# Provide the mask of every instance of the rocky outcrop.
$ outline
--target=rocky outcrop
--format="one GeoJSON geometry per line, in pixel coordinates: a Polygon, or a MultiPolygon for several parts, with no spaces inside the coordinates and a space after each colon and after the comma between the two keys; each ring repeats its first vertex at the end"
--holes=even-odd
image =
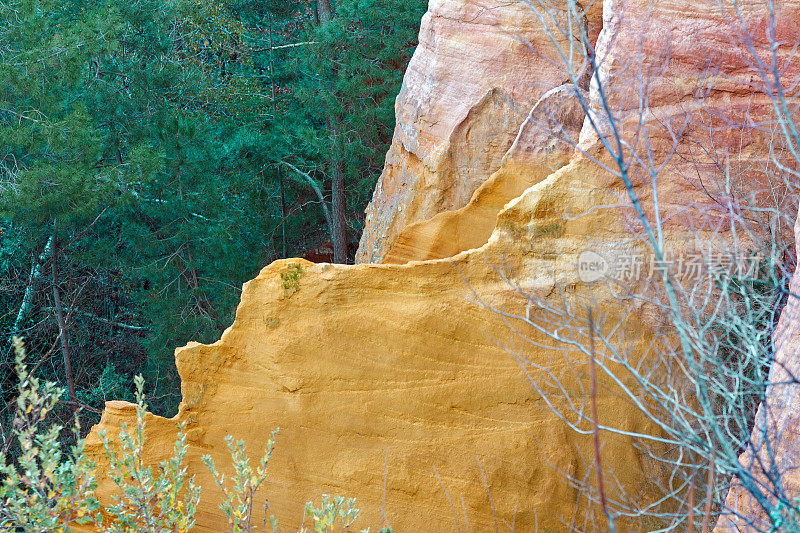
{"type": "MultiPolygon", "coordinates": [[[[381,262],[394,244],[400,232],[408,225],[465,206],[478,188],[497,170],[532,106],[548,91],[568,81],[568,75],[553,65],[559,61],[555,48],[526,1],[432,0],[428,12],[423,19],[418,47],[409,65],[396,105],[397,122],[393,141],[371,203],[366,212],[366,223],[356,262],[381,262]]],[[[597,33],[602,6],[601,2],[590,2],[587,21],[593,35],[597,33]]]]}
{"type": "Polygon", "coordinates": [[[574,152],[574,146],[568,141],[577,142],[585,115],[581,99],[587,100],[589,96],[571,84],[564,84],[545,93],[530,112],[503,160],[499,170],[480,186],[466,206],[456,210],[442,212],[432,218],[413,223],[400,232],[396,241],[383,258],[384,263],[403,264],[409,261],[448,258],[460,252],[480,247],[487,242],[495,226],[497,215],[506,203],[568,163],[574,152]]]}
{"type": "MultiPolygon", "coordinates": [[[[558,206],[565,190],[580,184],[588,193],[569,206],[583,211],[608,192],[586,184],[594,165],[583,161],[561,170],[511,204],[490,244],[449,261],[418,262],[411,265],[316,265],[299,260],[274,262],[245,286],[235,322],[214,345],[193,344],[177,351],[176,359],[181,376],[183,400],[176,419],[148,418],[146,460],[154,462],[171,454],[178,423],[186,422],[189,442],[188,465],[204,489],[197,531],[224,530],[224,516],[217,506],[219,494],[200,461],[201,454],[211,453],[221,471],[232,471],[223,440],[227,434],[244,439],[251,451],[263,447],[272,428],[281,427],[264,496],[285,528],[300,523],[303,503],[324,493],[357,496],[362,512],[361,528],[381,523],[383,501],[388,522],[398,531],[451,531],[468,520],[472,531],[493,530],[494,516],[524,529],[558,528],[580,503],[575,491],[558,471],[585,477],[591,442],[570,432],[523,378],[516,352],[513,342],[506,350],[493,339],[508,339],[509,329],[503,316],[469,300],[467,295],[509,312],[522,312],[526,303],[515,289],[495,274],[494,267],[524,273],[522,288],[558,298],[554,289],[560,281],[576,279],[575,260],[592,225],[622,230],[618,215],[609,210],[578,221],[564,222],[558,239],[542,238],[541,229],[558,224],[560,210],[541,209],[542,205],[558,206]],[[293,262],[301,265],[302,273],[295,290],[286,291],[281,275],[293,262]],[[457,509],[454,517],[447,497],[457,509]]],[[[639,460],[629,437],[611,437],[604,443],[608,469],[629,486],[640,487],[639,460]]],[[[602,415],[633,432],[648,431],[648,426],[618,398],[611,394],[600,399],[602,415]]],[[[132,407],[117,402],[108,406],[100,427],[114,432],[122,422],[133,423],[132,407]]],[[[99,463],[102,495],[114,490],[103,474],[103,461],[95,427],[86,448],[99,463]]],[[[630,344],[646,351],[648,328],[632,319],[630,344]]],[[[529,338],[541,344],[549,340],[531,329],[529,338]]],[[[541,363],[554,356],[539,354],[541,363]]],[[[573,384],[577,397],[581,383],[573,384]]]]}
{"type": "MultiPolygon", "coordinates": [[[[590,282],[578,274],[578,259],[588,248],[646,253],[639,221],[607,147],[596,87],[590,91],[591,121],[585,120],[577,153],[523,122],[536,102],[557,102],[555,120],[573,133],[580,112],[569,94],[556,89],[565,77],[520,42],[526,39],[549,51],[537,20],[521,3],[435,0],[423,24],[421,43],[399,97],[397,135],[375,195],[360,253],[362,262],[393,258],[406,264],[329,265],[288,259],[271,264],[245,286],[234,324],[212,345],[191,344],[175,352],[184,396],[175,419],[148,418],[146,460],[155,461],[170,455],[179,422],[188,427],[188,466],[205,490],[197,521],[199,532],[225,529],[217,490],[199,459],[210,452],[221,471],[232,471],[223,440],[229,434],[245,440],[250,450],[260,450],[275,427],[281,428],[265,491],[271,510],[288,529],[300,523],[303,503],[324,493],[357,496],[363,513],[360,527],[388,522],[397,531],[491,531],[505,522],[520,530],[564,530],[564,521],[585,529],[605,524],[567,478],[592,481],[594,451],[590,439],[570,430],[534,386],[558,378],[560,390],[574,400],[571,423],[586,423],[588,305],[597,311],[599,329],[618,335],[634,363],[656,355],[655,336],[672,325],[652,307],[621,301],[608,284],[590,282]],[[286,287],[287,272],[300,273],[286,287]]],[[[753,128],[742,134],[743,119],[767,116],[768,103],[736,78],[747,66],[722,36],[714,9],[685,0],[659,3],[608,1],[597,51],[628,157],[637,150],[629,169],[634,190],[647,216],[660,215],[664,239],[679,251],[697,239],[728,243],[730,208],[719,161],[697,147],[713,145],[719,154],[738,154],[738,185],[758,184],[770,155],[753,128]],[[719,65],[710,88],[707,60],[719,65]],[[648,74],[645,99],[636,78],[648,74]],[[643,103],[647,104],[646,121],[639,120],[643,103]],[[658,169],[656,181],[646,165],[658,169]]],[[[631,436],[656,431],[610,380],[601,377],[597,397],[602,423],[623,433],[603,433],[602,457],[605,474],[643,506],[661,497],[631,436]]],[[[96,432],[134,420],[130,405],[112,402],[86,448],[98,460],[103,498],[111,493],[96,432]]],[[[752,200],[757,206],[766,193],[753,186],[752,200]]],[[[621,372],[620,383],[635,388],[633,378],[621,372]]]]}

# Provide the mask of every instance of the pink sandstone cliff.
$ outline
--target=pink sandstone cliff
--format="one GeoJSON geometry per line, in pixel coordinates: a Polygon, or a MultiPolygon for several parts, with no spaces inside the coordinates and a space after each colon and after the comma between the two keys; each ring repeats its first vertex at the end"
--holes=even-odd
{"type": "Polygon", "coordinates": [[[575,149],[563,136],[577,140],[584,121],[585,114],[579,99],[589,97],[585,92],[569,83],[547,91],[533,107],[521,127],[513,143],[504,156],[499,168],[476,190],[467,204],[459,209],[440,212],[431,218],[415,222],[402,229],[381,262],[395,264],[403,264],[409,261],[447,258],[463,251],[478,248],[487,242],[495,226],[497,214],[506,203],[569,162],[575,149]]]}
{"type": "MultiPolygon", "coordinates": [[[[420,44],[398,99],[398,131],[373,202],[359,257],[363,261],[382,261],[391,249],[399,264],[315,265],[298,259],[274,262],[245,286],[234,324],[212,345],[191,344],[175,351],[184,396],[175,419],[149,417],[147,457],[153,462],[170,454],[178,422],[188,424],[189,468],[204,488],[197,531],[220,531],[225,527],[217,492],[199,457],[210,452],[223,472],[231,469],[223,438],[230,433],[258,451],[275,427],[281,428],[264,495],[286,530],[299,524],[304,502],[325,493],[357,496],[363,514],[359,527],[379,525],[384,514],[396,531],[455,531],[490,531],[505,521],[520,530],[563,530],[566,521],[591,530],[582,520],[593,512],[564,475],[591,479],[593,450],[589,439],[570,431],[526,381],[578,367],[577,378],[564,380],[567,393],[585,399],[585,354],[565,351],[549,336],[486,307],[524,315],[528,293],[552,307],[589,302],[603,313],[603,325],[624,329],[627,350],[641,358],[651,357],[657,328],[668,326],[652,309],[622,307],[606,285],[582,282],[576,269],[577,257],[590,246],[641,248],[640,229],[620,181],[598,165],[614,165],[587,120],[579,132],[580,112],[567,94],[548,116],[580,140],[581,154],[546,134],[533,135],[523,122],[536,114],[536,102],[566,80],[535,52],[549,49],[535,19],[521,3],[435,0],[423,23],[420,44]],[[280,274],[294,262],[303,266],[298,291],[285,291],[280,274]],[[474,219],[477,237],[468,235],[474,219]],[[512,335],[511,326],[528,340],[512,335]]],[[[718,167],[696,147],[712,138],[718,150],[744,154],[741,163],[763,162],[763,139],[743,136],[731,124],[767,114],[768,104],[737,78],[746,65],[726,40],[715,9],[686,0],[659,2],[606,0],[597,44],[611,103],[623,124],[623,139],[633,147],[642,138],[630,82],[643,71],[654,76],[649,92],[648,135],[660,173],[657,185],[666,239],[680,248],[695,238],[729,239],[723,224],[727,213],[707,195],[718,167]],[[714,128],[704,127],[707,116],[720,120],[714,128]],[[708,60],[720,67],[710,74],[708,60]]],[[[629,436],[607,434],[603,441],[604,470],[644,504],[659,498],[643,475],[647,465],[629,436]]],[[[632,434],[654,430],[604,379],[597,399],[602,420],[632,434]]],[[[130,405],[112,401],[99,426],[112,432],[134,416],[130,405]]],[[[638,170],[634,184],[648,214],[654,212],[652,185],[638,170]]],[[[760,170],[741,174],[761,202],[760,170]]],[[[87,448],[104,468],[95,428],[87,448]]],[[[545,322],[550,318],[537,306],[531,320],[545,322]]],[[[99,492],[106,497],[114,490],[105,478],[99,492]]],[[[589,88],[589,103],[598,106],[596,88],[589,88]]],[[[586,342],[586,327],[575,332],[586,342]]]]}
{"type": "MultiPolygon", "coordinates": [[[[357,262],[381,262],[405,226],[466,205],[475,191],[497,170],[531,108],[545,93],[567,81],[565,74],[552,66],[559,58],[532,10],[522,1],[432,0],[421,25],[419,45],[410,63],[395,107],[397,123],[393,142],[386,159],[386,165],[366,214],[366,224],[357,256],[357,262]]],[[[602,2],[587,2],[588,23],[593,36],[598,30],[602,2]]]]}

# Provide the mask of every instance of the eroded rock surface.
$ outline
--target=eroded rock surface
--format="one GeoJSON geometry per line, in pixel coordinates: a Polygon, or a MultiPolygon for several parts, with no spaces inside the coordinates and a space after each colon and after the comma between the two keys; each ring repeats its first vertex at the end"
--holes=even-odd
{"type": "Polygon", "coordinates": [[[544,94],[530,112],[503,160],[500,169],[479,187],[467,205],[459,209],[440,213],[432,218],[413,223],[399,233],[397,240],[383,258],[382,263],[403,264],[413,260],[425,260],[451,257],[460,252],[480,247],[487,242],[495,226],[497,215],[507,202],[518,196],[526,189],[568,163],[574,152],[574,146],[568,141],[577,142],[583,124],[585,113],[580,99],[587,100],[589,95],[569,83],[553,89],[544,94]]]}
{"type": "MultiPolygon", "coordinates": [[[[221,471],[232,471],[223,440],[229,434],[245,440],[255,456],[275,427],[281,428],[265,491],[272,512],[288,530],[300,524],[303,504],[325,493],[358,497],[365,527],[388,522],[397,531],[466,531],[491,531],[504,521],[519,530],[563,530],[569,522],[582,531],[604,526],[565,476],[592,480],[592,442],[569,429],[527,382],[562,374],[564,390],[586,408],[586,351],[566,349],[553,338],[560,325],[546,310],[569,307],[575,341],[587,343],[586,304],[591,304],[603,318],[598,325],[624,336],[624,348],[643,360],[655,355],[654,332],[671,324],[653,309],[622,304],[606,284],[583,282],[576,268],[581,252],[599,247],[644,252],[641,227],[620,178],[607,170],[616,164],[591,126],[584,122],[580,152],[571,155],[545,136],[527,158],[521,149],[530,131],[519,127],[536,100],[565,80],[522,52],[519,35],[544,43],[537,20],[518,3],[445,0],[433,2],[422,31],[422,42],[398,100],[398,131],[373,203],[361,251],[361,261],[381,261],[407,224],[456,209],[454,229],[431,231],[397,254],[398,261],[455,255],[405,264],[315,265],[298,259],[275,262],[245,286],[234,324],[212,345],[191,344],[175,353],[182,380],[183,399],[176,419],[148,418],[146,458],[154,462],[171,454],[178,422],[188,424],[189,467],[205,490],[197,520],[199,532],[225,529],[217,490],[199,459],[210,452],[221,471]],[[296,263],[303,269],[296,287],[287,290],[280,275],[296,263]],[[468,231],[473,216],[477,235],[442,247],[443,238],[468,231]],[[508,316],[526,313],[526,294],[538,300],[527,323],[508,316]],[[480,186],[498,167],[518,133],[520,140],[492,182],[480,186]],[[546,176],[541,158],[552,156],[565,165],[546,176]],[[480,246],[494,213],[498,213],[491,236],[480,246]]],[[[616,33],[598,38],[611,104],[622,118],[624,142],[642,149],[642,124],[633,113],[642,101],[629,95],[640,72],[653,73],[647,120],[649,148],[660,171],[655,188],[643,168],[632,165],[633,187],[649,217],[654,214],[653,191],[658,191],[665,240],[679,250],[697,239],[727,243],[728,206],[709,193],[723,191],[717,162],[697,147],[712,138],[719,152],[739,154],[740,183],[752,186],[754,204],[765,194],[759,178],[771,160],[762,139],[741,134],[742,117],[768,117],[768,103],[735,79],[747,65],[730,48],[713,9],[686,0],[663,3],[607,3],[602,27],[616,33]],[[708,59],[720,60],[719,88],[708,88],[708,59]]],[[[647,465],[628,436],[609,433],[603,435],[603,469],[643,506],[659,497],[645,474],[647,465]]],[[[609,380],[601,379],[598,400],[603,423],[633,434],[655,430],[633,405],[621,398],[609,380]]],[[[86,448],[98,460],[103,498],[111,493],[96,432],[134,421],[131,406],[112,402],[86,448]]],[[[590,104],[598,108],[597,94],[590,94],[590,104]]]]}
{"type": "MultiPolygon", "coordinates": [[[[381,262],[405,227],[412,223],[430,218],[441,212],[459,209],[467,204],[475,191],[497,170],[531,108],[546,92],[568,81],[567,75],[555,66],[559,60],[554,46],[527,3],[520,0],[432,0],[428,12],[423,19],[418,47],[409,65],[396,105],[397,123],[393,142],[366,217],[366,223],[356,262],[381,262]]],[[[587,2],[588,23],[594,36],[599,26],[601,1],[587,2]]],[[[553,4],[561,10],[562,2],[553,4]]]]}
{"type": "MultiPolygon", "coordinates": [[[[514,355],[498,346],[493,339],[508,339],[508,327],[500,315],[468,300],[473,290],[485,303],[520,313],[525,304],[515,289],[496,275],[494,267],[525,273],[519,281],[525,289],[548,295],[559,282],[576,279],[575,261],[587,232],[594,224],[622,231],[618,215],[610,210],[573,222],[560,222],[558,212],[535,207],[560,201],[564,187],[585,186],[593,165],[584,163],[567,167],[518,199],[488,246],[450,261],[419,262],[406,266],[374,265],[353,266],[301,264],[303,271],[296,292],[286,292],[280,275],[293,260],[275,262],[245,286],[235,322],[213,346],[191,344],[175,353],[182,380],[183,401],[176,419],[148,418],[146,460],[155,462],[171,454],[177,423],[186,422],[190,449],[186,460],[205,490],[198,518],[198,531],[223,531],[225,518],[217,506],[220,496],[200,461],[201,454],[211,453],[221,471],[232,471],[223,440],[227,433],[244,439],[251,451],[263,446],[272,428],[281,427],[264,494],[282,524],[294,527],[300,522],[303,503],[324,493],[357,496],[364,517],[359,526],[380,524],[385,485],[386,516],[396,531],[451,531],[466,515],[472,531],[493,530],[493,514],[480,469],[485,473],[498,520],[516,521],[517,528],[558,528],[580,503],[575,491],[555,469],[581,477],[585,475],[590,442],[571,433],[526,383],[514,355]],[[555,240],[539,238],[539,228],[563,223],[562,236],[555,240]],[[458,508],[454,519],[443,485],[458,508]]],[[[640,488],[639,461],[629,438],[611,436],[605,443],[609,471],[614,468],[625,485],[640,488]]],[[[612,395],[600,399],[602,412],[630,431],[647,431],[649,426],[612,395]]],[[[121,422],[133,423],[133,409],[121,404],[111,404],[99,426],[114,432],[121,422]]],[[[95,429],[86,448],[100,462],[101,495],[114,489],[103,476],[101,451],[95,429]]],[[[647,328],[631,320],[631,346],[647,347],[647,328]]],[[[601,189],[584,196],[573,208],[584,209],[605,192],[601,189]]],[[[530,330],[531,339],[548,341],[530,330]]],[[[557,351],[542,358],[560,359],[557,351]]]]}

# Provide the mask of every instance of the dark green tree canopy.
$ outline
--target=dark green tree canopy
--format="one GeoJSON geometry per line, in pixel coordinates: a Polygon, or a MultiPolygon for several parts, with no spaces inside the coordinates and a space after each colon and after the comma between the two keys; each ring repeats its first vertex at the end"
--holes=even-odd
{"type": "Polygon", "coordinates": [[[176,407],[179,391],[172,350],[190,340],[212,342],[232,320],[242,283],[273,259],[301,254],[332,238],[325,211],[340,204],[348,240],[356,243],[363,224],[363,210],[379,175],[394,126],[393,105],[406,64],[413,52],[424,0],[338,0],[332,18],[320,25],[316,1],[259,2],[251,0],[22,1],[0,4],[0,311],[2,394],[8,399],[12,357],[9,336],[24,335],[32,353],[43,354],[36,371],[64,384],[64,361],[71,360],[78,399],[88,416],[110,397],[131,397],[133,372],[146,372],[152,407],[167,414],[176,407]],[[334,169],[340,173],[344,202],[332,202],[334,169]],[[60,305],[65,320],[62,328],[55,319],[60,305]]]}

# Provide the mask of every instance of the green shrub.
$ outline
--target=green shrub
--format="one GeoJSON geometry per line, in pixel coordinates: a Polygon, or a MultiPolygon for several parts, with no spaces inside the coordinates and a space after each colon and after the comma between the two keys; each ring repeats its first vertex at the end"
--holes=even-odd
{"type": "Polygon", "coordinates": [[[15,413],[12,430],[19,447],[19,453],[14,461],[8,454],[8,444],[0,453],[0,473],[4,477],[0,486],[0,530],[45,533],[68,531],[71,524],[84,524],[94,520],[93,515],[100,506],[94,496],[95,483],[94,466],[84,455],[83,441],[79,440],[66,457],[62,451],[58,440],[62,427],[57,425],[44,428],[45,418],[53,409],[64,391],[50,382],[43,384],[29,372],[25,363],[25,350],[22,340],[16,337],[13,341],[16,357],[16,372],[19,379],[15,413]]]}
{"type": "Polygon", "coordinates": [[[109,461],[109,476],[122,491],[122,495],[114,496],[115,503],[106,510],[115,518],[110,526],[102,528],[104,533],[187,533],[195,524],[195,513],[200,499],[201,487],[195,484],[193,478],[189,478],[183,460],[188,449],[184,424],[180,427],[178,438],[175,443],[173,456],[159,464],[158,475],[153,475],[152,468],[144,463],[143,454],[146,405],[143,393],[144,379],[139,375],[135,379],[136,388],[137,412],[136,428],[131,434],[124,423],[118,437],[122,446],[119,454],[103,431],[100,436],[109,461]]]}
{"type": "MultiPolygon", "coordinates": [[[[312,502],[307,502],[306,507],[306,516],[314,521],[314,533],[331,533],[334,531],[341,531],[348,530],[358,517],[359,509],[355,507],[356,498],[348,499],[341,497],[332,497],[323,493],[320,507],[316,508],[312,502]],[[339,527],[337,528],[337,522],[339,522],[339,527]]],[[[368,532],[368,529],[363,532],[368,532]]]]}
{"type": "MultiPolygon", "coordinates": [[[[223,493],[223,499],[219,507],[226,513],[231,533],[243,533],[253,531],[253,506],[257,492],[267,478],[267,466],[272,454],[278,429],[276,429],[267,443],[267,448],[255,470],[251,466],[244,441],[234,442],[232,436],[226,436],[226,442],[234,463],[235,473],[231,476],[232,486],[228,487],[225,483],[225,475],[219,473],[213,460],[209,455],[203,455],[203,461],[212,474],[217,485],[223,493]]],[[[274,516],[270,515],[269,519],[273,532],[277,530],[277,522],[274,516]]],[[[266,510],[269,504],[265,504],[264,530],[267,522],[266,510]]]]}

